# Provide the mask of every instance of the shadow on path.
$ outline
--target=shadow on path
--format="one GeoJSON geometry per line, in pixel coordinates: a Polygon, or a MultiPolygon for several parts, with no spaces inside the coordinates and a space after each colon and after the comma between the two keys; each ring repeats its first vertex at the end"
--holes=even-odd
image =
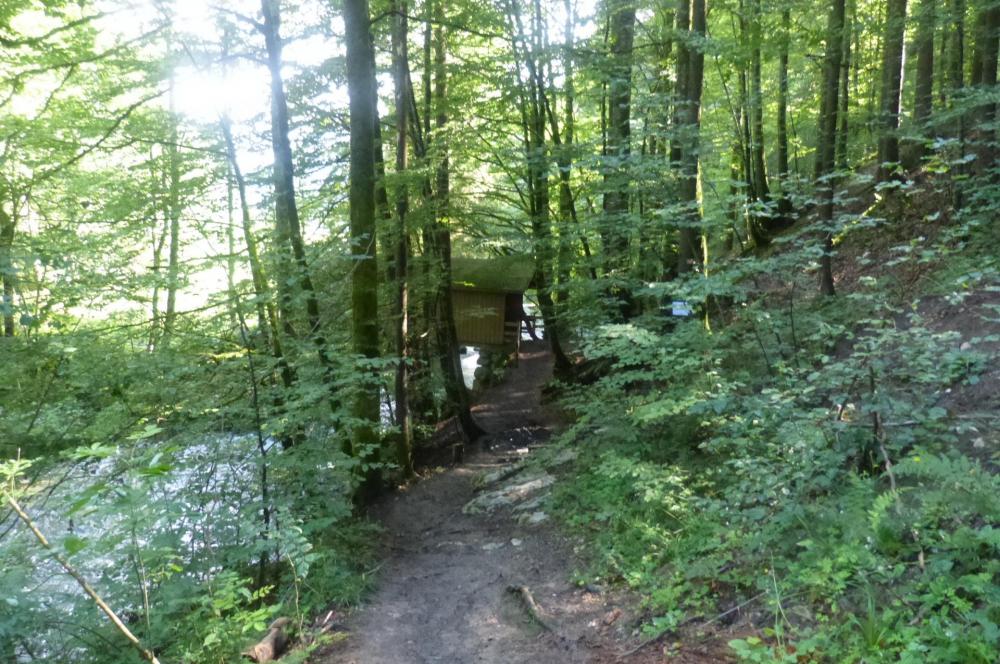
{"type": "Polygon", "coordinates": [[[484,392],[474,408],[475,417],[490,434],[470,452],[466,464],[439,472],[384,500],[373,513],[386,528],[386,561],[380,572],[377,591],[348,620],[349,639],[312,658],[313,663],[334,664],[486,663],[491,664],[605,662],[589,644],[608,609],[603,598],[570,585],[571,545],[544,519],[532,525],[509,508],[483,513],[465,513],[462,508],[476,496],[475,480],[485,472],[503,470],[510,459],[548,436],[555,422],[539,406],[540,390],[551,375],[551,358],[541,342],[524,346],[517,367],[510,370],[504,382],[484,392]],[[554,632],[542,630],[507,589],[510,585],[529,587],[554,632]]]}

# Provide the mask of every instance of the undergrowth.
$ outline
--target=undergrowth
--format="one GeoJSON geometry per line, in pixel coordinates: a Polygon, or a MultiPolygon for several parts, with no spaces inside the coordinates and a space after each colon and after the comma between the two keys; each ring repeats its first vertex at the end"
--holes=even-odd
{"type": "MultiPolygon", "coordinates": [[[[829,302],[798,296],[808,288],[791,252],[747,263],[703,281],[701,303],[713,324],[708,332],[703,319],[669,323],[657,315],[600,328],[583,349],[589,364],[600,367],[599,377],[587,386],[564,387],[563,403],[576,417],[560,442],[578,449],[572,480],[558,484],[554,501],[565,522],[592,543],[589,566],[579,572],[581,582],[623,583],[643,596],[652,634],[676,630],[683,624],[743,621],[743,638],[731,640],[732,651],[742,660],[760,662],[809,661],[996,662],[1000,645],[1000,482],[993,471],[996,460],[971,454],[968,432],[994,426],[996,413],[955,413],[942,405],[953,391],[974,385],[995,357],[998,335],[968,336],[932,325],[919,314],[917,301],[891,296],[875,277],[863,278],[855,291],[829,302]],[[748,290],[755,276],[788,275],[765,293],[748,290]]],[[[951,268],[937,272],[957,300],[974,289],[997,292],[995,272],[951,268]]]]}

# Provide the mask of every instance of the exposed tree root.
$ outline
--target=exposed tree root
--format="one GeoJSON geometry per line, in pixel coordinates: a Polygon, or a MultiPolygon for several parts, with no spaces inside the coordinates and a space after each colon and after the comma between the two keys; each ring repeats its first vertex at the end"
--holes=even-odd
{"type": "Polygon", "coordinates": [[[511,585],[506,588],[507,592],[519,598],[525,610],[532,619],[535,622],[546,631],[555,633],[555,631],[549,623],[543,618],[542,611],[540,607],[535,600],[530,590],[527,586],[517,586],[511,585]]]}

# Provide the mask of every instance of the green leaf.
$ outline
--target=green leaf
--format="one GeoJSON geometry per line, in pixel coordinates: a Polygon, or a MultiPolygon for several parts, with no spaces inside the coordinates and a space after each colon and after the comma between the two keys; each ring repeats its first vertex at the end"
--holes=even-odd
{"type": "Polygon", "coordinates": [[[940,420],[944,418],[948,415],[947,410],[941,407],[932,407],[928,412],[928,418],[931,420],[940,420]]]}
{"type": "Polygon", "coordinates": [[[130,440],[136,441],[150,438],[162,432],[162,428],[154,424],[147,424],[145,428],[141,431],[132,434],[127,438],[130,440]]]}
{"type": "Polygon", "coordinates": [[[77,448],[69,453],[69,457],[74,460],[102,459],[111,457],[116,454],[118,450],[117,446],[95,443],[87,447],[77,448]]]}
{"type": "Polygon", "coordinates": [[[107,486],[105,482],[99,482],[87,488],[80,497],[79,499],[72,503],[66,514],[71,515],[77,512],[84,507],[107,486]]]}
{"type": "Polygon", "coordinates": [[[81,551],[88,546],[87,540],[75,535],[70,535],[63,540],[63,545],[68,554],[71,556],[81,551]]]}

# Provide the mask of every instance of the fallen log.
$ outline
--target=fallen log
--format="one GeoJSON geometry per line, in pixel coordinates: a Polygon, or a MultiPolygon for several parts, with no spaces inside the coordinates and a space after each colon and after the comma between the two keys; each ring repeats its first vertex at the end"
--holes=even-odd
{"type": "Polygon", "coordinates": [[[271,623],[265,636],[256,644],[242,654],[246,658],[259,664],[274,661],[284,653],[288,645],[288,637],[284,630],[292,621],[286,617],[280,617],[271,623]]]}

